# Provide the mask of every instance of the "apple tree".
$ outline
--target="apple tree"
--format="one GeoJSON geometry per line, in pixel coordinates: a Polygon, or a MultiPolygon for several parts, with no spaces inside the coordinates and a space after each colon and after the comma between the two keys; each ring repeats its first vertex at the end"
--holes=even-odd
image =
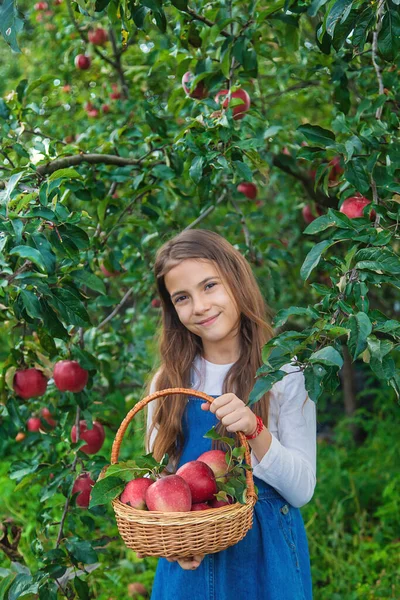
{"type": "MultiPolygon", "coordinates": [[[[398,0],[369,3],[353,0],[277,0],[267,4],[227,0],[210,3],[182,0],[55,0],[33,3],[3,0],[0,5],[1,56],[0,103],[1,164],[0,175],[1,443],[11,461],[9,472],[16,498],[33,488],[39,500],[35,527],[22,534],[29,549],[23,559],[9,525],[2,546],[9,559],[25,565],[3,579],[1,590],[12,598],[36,594],[40,599],[106,597],[107,568],[118,555],[116,526],[110,524],[109,507],[87,508],[91,485],[108,462],[111,443],[126,412],[142,395],[147,376],[154,364],[159,306],[152,272],[155,250],[170,236],[188,227],[210,228],[224,235],[246,255],[275,314],[276,336],[263,348],[263,363],[250,398],[252,404],[285,375],[279,368],[292,359],[304,372],[309,395],[315,401],[336,391],[342,370],[361,363],[384,386],[400,395],[399,349],[400,335],[398,292],[400,284],[399,231],[400,205],[399,83],[400,21],[398,0]]],[[[123,458],[143,453],[144,417],[124,443],[123,458]]]]}

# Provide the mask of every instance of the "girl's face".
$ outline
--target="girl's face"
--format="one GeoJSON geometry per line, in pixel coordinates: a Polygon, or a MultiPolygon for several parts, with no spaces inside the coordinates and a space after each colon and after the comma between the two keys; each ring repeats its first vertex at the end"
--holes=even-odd
{"type": "Polygon", "coordinates": [[[200,337],[205,344],[212,345],[231,340],[237,336],[240,314],[236,303],[230,294],[227,284],[219,275],[213,261],[202,259],[186,259],[172,268],[165,277],[165,285],[181,322],[189,330],[200,337]]]}

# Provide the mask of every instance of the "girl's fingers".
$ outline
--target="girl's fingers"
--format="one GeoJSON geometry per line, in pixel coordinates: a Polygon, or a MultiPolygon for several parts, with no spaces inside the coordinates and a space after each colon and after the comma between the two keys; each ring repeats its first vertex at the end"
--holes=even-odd
{"type": "Polygon", "coordinates": [[[202,404],[201,405],[201,409],[206,411],[209,410],[210,406],[211,405],[207,402],[202,404]]]}

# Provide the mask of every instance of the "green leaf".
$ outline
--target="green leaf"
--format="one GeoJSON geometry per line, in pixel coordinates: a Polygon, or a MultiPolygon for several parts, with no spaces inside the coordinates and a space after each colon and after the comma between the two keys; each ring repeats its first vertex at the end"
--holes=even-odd
{"type": "MultiPolygon", "coordinates": [[[[16,173],[11,176],[8,181],[6,187],[5,192],[0,193],[0,205],[4,204],[8,204],[9,200],[10,202],[11,195],[20,180],[24,174],[23,170],[22,172],[16,173]]],[[[1,12],[0,15],[1,17],[1,12]]]]}
{"type": "Polygon", "coordinates": [[[325,240],[315,245],[306,257],[300,270],[300,275],[303,280],[307,280],[312,271],[318,264],[324,251],[335,243],[331,241],[325,240]]]}
{"type": "Polygon", "coordinates": [[[293,306],[286,309],[281,309],[276,315],[273,321],[274,327],[280,327],[288,320],[289,316],[296,315],[300,315],[305,316],[316,319],[319,317],[319,313],[314,309],[310,307],[306,308],[293,306]]]}
{"type": "Polygon", "coordinates": [[[394,275],[400,275],[400,258],[387,248],[367,248],[359,251],[355,257],[357,261],[355,268],[362,271],[364,269],[373,271],[380,274],[384,273],[394,275]]]}
{"type": "Polygon", "coordinates": [[[311,354],[309,361],[311,363],[317,363],[329,366],[341,368],[343,364],[343,359],[340,353],[332,346],[327,346],[311,354]]]}
{"type": "Polygon", "coordinates": [[[310,124],[298,126],[297,130],[301,133],[306,137],[309,142],[315,143],[323,147],[332,145],[332,142],[335,142],[335,136],[333,132],[329,130],[323,128],[319,126],[310,125],[310,124]]]}
{"type": "Polygon", "coordinates": [[[287,372],[279,370],[265,376],[258,378],[249,396],[248,406],[251,406],[260,400],[264,394],[266,394],[272,387],[275,383],[283,379],[287,372]]]}
{"type": "Polygon", "coordinates": [[[52,293],[47,299],[50,305],[54,307],[61,316],[65,323],[83,327],[91,324],[90,318],[83,303],[73,294],[69,290],[58,288],[53,288],[51,291],[52,293]]]}
{"type": "Polygon", "coordinates": [[[98,292],[103,295],[106,295],[106,290],[105,285],[102,279],[97,276],[89,271],[81,269],[83,270],[75,270],[70,272],[69,274],[73,279],[76,282],[80,285],[84,285],[93,290],[98,292]]]}
{"type": "Polygon", "coordinates": [[[79,579],[76,575],[73,581],[74,585],[74,586],[80,600],[90,600],[90,596],[89,587],[86,581],[79,579]]]}
{"type": "Polygon", "coordinates": [[[234,166],[236,171],[240,177],[240,178],[245,180],[246,181],[252,181],[253,179],[253,174],[251,170],[248,166],[248,165],[241,161],[236,161],[236,160],[232,162],[234,166]]]}
{"type": "Polygon", "coordinates": [[[120,495],[124,489],[126,484],[120,477],[110,476],[102,479],[96,482],[91,491],[89,509],[95,506],[107,504],[120,495]]]}
{"type": "Polygon", "coordinates": [[[41,307],[39,300],[36,295],[32,292],[27,290],[21,290],[20,295],[28,315],[34,318],[42,319],[43,317],[41,307]]]}
{"type": "Polygon", "coordinates": [[[360,159],[352,159],[352,161],[346,164],[344,176],[360,193],[364,194],[368,192],[370,188],[370,184],[368,175],[363,163],[360,159]]]}
{"type": "Polygon", "coordinates": [[[350,334],[348,342],[348,346],[354,361],[367,347],[367,339],[372,331],[372,325],[368,315],[363,312],[361,312],[351,316],[348,321],[348,326],[350,329],[350,334]]]}
{"type": "Polygon", "coordinates": [[[88,541],[83,541],[69,538],[65,543],[65,546],[70,556],[75,564],[93,564],[98,562],[98,558],[97,554],[91,545],[88,541]]]}
{"type": "Polygon", "coordinates": [[[37,471],[39,464],[39,459],[33,458],[28,461],[19,461],[12,464],[9,471],[9,475],[10,479],[20,481],[27,475],[31,474],[37,471]]]}
{"type": "Polygon", "coordinates": [[[40,253],[42,257],[47,273],[52,274],[54,273],[56,266],[56,257],[52,249],[51,245],[45,236],[41,233],[33,232],[31,237],[37,249],[40,253]]]}
{"type": "Polygon", "coordinates": [[[309,224],[306,228],[303,233],[310,235],[326,230],[327,228],[335,226],[336,222],[332,214],[328,213],[317,218],[309,224]]]}
{"type": "Polygon", "coordinates": [[[327,372],[321,364],[314,364],[312,365],[307,365],[304,371],[305,382],[305,386],[310,398],[316,403],[323,391],[323,379],[327,372]]]}
{"type": "Polygon", "coordinates": [[[16,35],[22,31],[24,22],[19,16],[14,0],[4,0],[0,6],[0,31],[5,40],[14,52],[20,53],[16,35]]]}
{"type": "Polygon", "coordinates": [[[14,247],[10,252],[11,255],[17,255],[34,263],[42,272],[46,272],[46,267],[44,263],[43,257],[39,251],[29,246],[21,246],[14,247]]]}
{"type": "Polygon", "coordinates": [[[63,179],[82,179],[82,175],[74,169],[72,168],[67,168],[63,169],[60,169],[56,171],[53,172],[49,177],[47,181],[51,182],[58,179],[62,180],[63,179]]]}
{"type": "Polygon", "coordinates": [[[393,61],[397,58],[400,48],[400,16],[399,9],[389,8],[385,13],[382,21],[382,25],[378,37],[378,49],[385,60],[393,61]]]}
{"type": "Polygon", "coordinates": [[[352,5],[352,0],[337,0],[332,7],[328,14],[326,21],[326,32],[332,37],[333,37],[336,26],[339,21],[342,23],[345,21],[350,12],[352,5]]]}
{"type": "Polygon", "coordinates": [[[189,174],[194,183],[198,184],[200,181],[202,177],[203,169],[204,157],[202,156],[196,156],[193,160],[189,170],[189,174]]]}

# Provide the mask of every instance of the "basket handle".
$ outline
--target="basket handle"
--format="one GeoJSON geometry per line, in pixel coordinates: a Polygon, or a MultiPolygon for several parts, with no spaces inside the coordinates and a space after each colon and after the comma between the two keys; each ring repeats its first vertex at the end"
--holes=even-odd
{"type": "MultiPolygon", "coordinates": [[[[150,402],[158,398],[174,394],[181,394],[195,396],[207,401],[211,404],[215,399],[203,392],[191,389],[181,388],[170,388],[155,392],[140,400],[127,414],[120,426],[117,432],[112,446],[111,457],[111,464],[117,463],[121,444],[127,428],[134,416],[150,402]]],[[[247,499],[251,496],[257,497],[254,487],[253,475],[251,470],[246,469],[247,499]]],[[[236,432],[240,442],[245,448],[245,462],[251,467],[251,459],[250,450],[245,435],[240,431],[236,432]]]]}

